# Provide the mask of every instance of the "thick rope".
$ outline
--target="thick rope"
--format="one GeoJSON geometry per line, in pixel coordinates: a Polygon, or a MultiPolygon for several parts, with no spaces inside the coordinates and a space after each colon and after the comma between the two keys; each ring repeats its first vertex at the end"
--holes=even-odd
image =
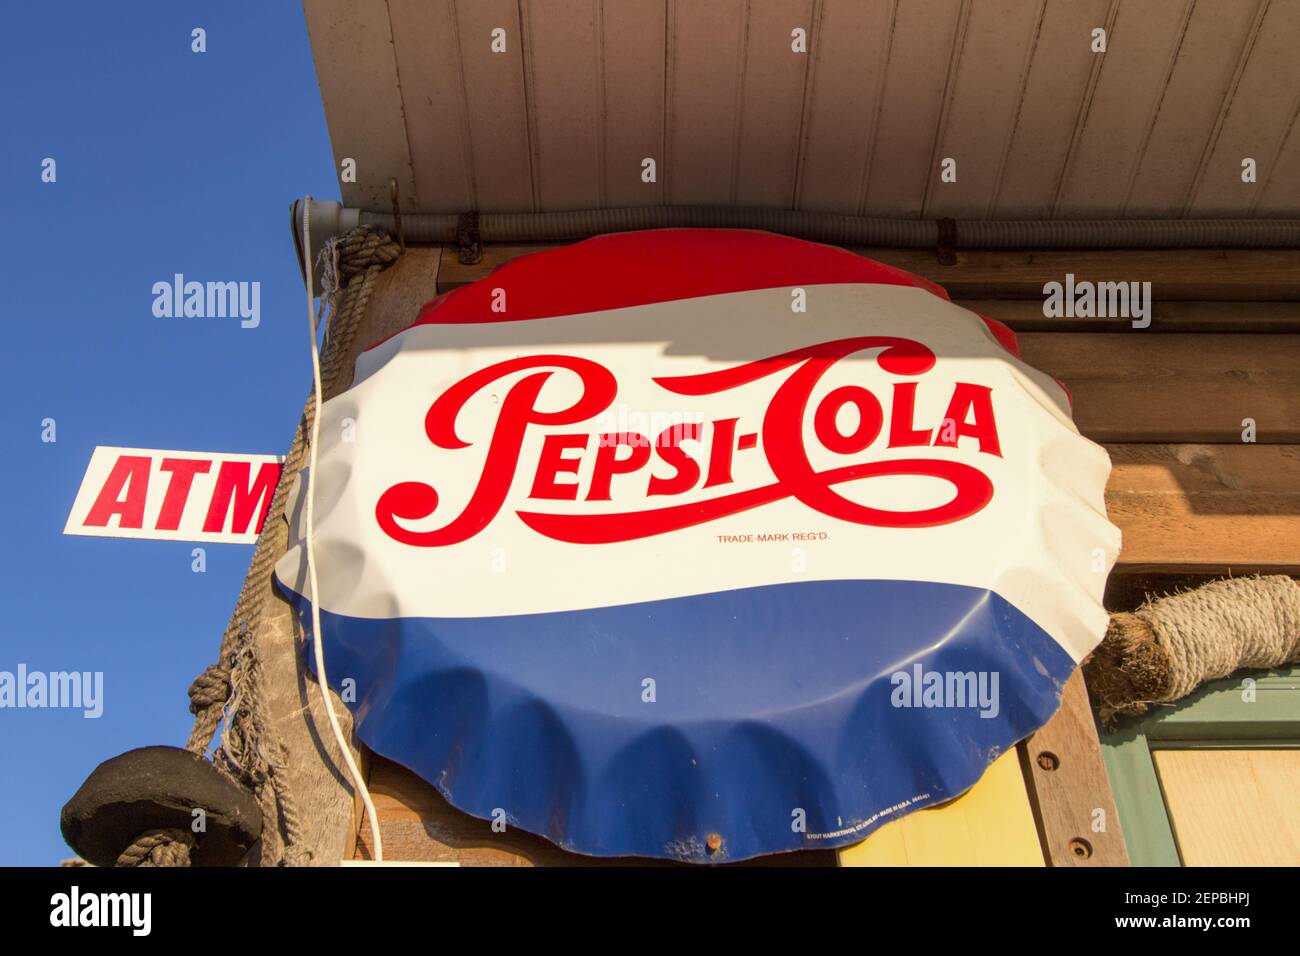
{"type": "MultiPolygon", "coordinates": [[[[266,821],[279,819],[280,865],[303,865],[310,862],[310,854],[302,845],[302,823],[288,781],[285,749],[264,710],[260,688],[261,671],[253,640],[260,624],[274,563],[288,550],[288,528],[284,518],[289,491],[304,464],[314,411],[314,400],[307,399],[250,564],[249,570],[221,643],[217,662],[204,670],[189,688],[190,708],[196,719],[186,749],[204,756],[224,717],[220,746],[213,762],[255,793],[266,821]]],[[[330,316],[321,362],[323,400],[340,392],[351,379],[349,359],[356,332],[367,309],[377,275],[400,257],[400,246],[381,231],[365,225],[326,243],[319,260],[324,278],[320,302],[329,306],[330,316]]],[[[263,852],[274,854],[272,831],[263,827],[263,852]]]]}
{"type": "Polygon", "coordinates": [[[148,830],[141,834],[118,858],[116,867],[187,867],[191,865],[190,855],[195,843],[193,835],[182,829],[169,828],[148,830]]]}
{"type": "Polygon", "coordinates": [[[195,753],[203,754],[214,735],[221,718],[222,707],[230,692],[230,671],[220,664],[211,664],[193,682],[189,689],[190,711],[197,718],[185,749],[195,753]]]}
{"type": "Polygon", "coordinates": [[[230,684],[231,692],[225,711],[226,719],[222,730],[221,745],[214,758],[216,765],[252,789],[262,807],[264,820],[273,819],[278,807],[284,849],[281,864],[297,866],[310,864],[310,855],[302,847],[302,826],[296,803],[288,783],[286,751],[272,724],[267,722],[262,704],[261,667],[255,653],[252,632],[244,629],[237,640],[230,684]]]}
{"type": "Polygon", "coordinates": [[[1086,681],[1104,721],[1120,714],[1142,715],[1154,705],[1179,700],[1208,680],[1226,677],[1241,669],[1273,668],[1300,660],[1300,586],[1287,575],[1218,580],[1196,589],[1150,601],[1132,613],[1114,614],[1103,642],[1084,663],[1086,681]]]}

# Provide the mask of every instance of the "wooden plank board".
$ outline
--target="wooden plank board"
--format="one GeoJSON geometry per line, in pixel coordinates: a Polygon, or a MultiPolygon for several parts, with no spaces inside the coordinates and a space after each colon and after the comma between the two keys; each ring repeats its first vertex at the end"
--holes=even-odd
{"type": "MultiPolygon", "coordinates": [[[[488,821],[474,818],[451,807],[433,787],[399,765],[373,754],[368,785],[379,819],[386,861],[455,862],[468,866],[507,866],[562,865],[567,855],[543,839],[518,830],[495,833],[488,821]]],[[[368,826],[363,825],[358,835],[354,859],[373,859],[373,848],[368,826]]]]}
{"type": "Polygon", "coordinates": [[[1293,445],[1264,446],[1234,445],[1109,445],[1113,468],[1106,494],[1107,512],[1124,533],[1118,573],[1133,574],[1175,570],[1238,574],[1256,572],[1300,575],[1300,447],[1293,445]]]}
{"type": "Polygon", "coordinates": [[[1198,249],[1168,250],[1080,250],[1036,251],[966,250],[958,248],[955,265],[941,265],[932,251],[871,248],[854,249],[861,254],[926,277],[944,286],[953,298],[1043,298],[1043,286],[1049,282],[1063,282],[1067,273],[1072,273],[1077,281],[1151,281],[1153,300],[1207,300],[1300,301],[1300,250],[1220,250],[1198,249]]]}
{"type": "Polygon", "coordinates": [[[1153,751],[1153,757],[1184,866],[1300,866],[1300,816],[1295,812],[1296,794],[1300,789],[1300,749],[1183,749],[1153,751]]]}
{"type": "Polygon", "coordinates": [[[1076,670],[1063,689],[1061,709],[1044,727],[1027,739],[1021,750],[1023,765],[1045,855],[1052,866],[1127,866],[1128,855],[1100,749],[1094,719],[1081,673],[1076,670]]]}
{"type": "Polygon", "coordinates": [[[590,0],[521,0],[520,7],[528,100],[530,140],[539,209],[545,211],[597,208],[602,205],[603,137],[600,86],[603,48],[598,42],[597,5],[590,0]]]}
{"type": "MultiPolygon", "coordinates": [[[[1291,333],[1300,332],[1300,302],[1241,302],[1171,301],[1157,300],[1153,306],[1150,325],[1143,333],[1178,332],[1252,332],[1291,333]]],[[[957,304],[981,315],[998,320],[1018,332],[1050,331],[1055,332],[1100,331],[1127,333],[1133,328],[1129,318],[1072,318],[1043,316],[1043,303],[1035,300],[981,299],[957,299],[957,304]]]]}
{"type": "MultiPolygon", "coordinates": [[[[1300,250],[1101,250],[1036,252],[988,250],[958,250],[956,265],[942,265],[931,250],[856,248],[856,252],[940,283],[954,299],[1044,299],[1043,286],[1049,282],[1063,282],[1067,273],[1073,273],[1077,281],[1150,281],[1156,306],[1173,301],[1300,302],[1300,250]]],[[[486,244],[482,262],[467,266],[459,263],[455,247],[445,250],[440,292],[483,278],[494,268],[518,256],[550,248],[561,243],[505,244],[486,244]]]]}
{"type": "Polygon", "coordinates": [[[665,67],[668,21],[666,0],[601,0],[599,11],[602,47],[602,108],[601,123],[603,142],[602,196],[609,207],[659,204],[662,200],[665,159],[665,67]],[[652,157],[657,165],[655,182],[642,182],[642,161],[652,157]]]}
{"type": "Polygon", "coordinates": [[[1044,11],[1040,0],[988,0],[972,5],[957,56],[953,84],[938,136],[932,174],[927,182],[922,214],[926,218],[944,217],[978,219],[989,218],[1044,11]],[[945,157],[956,161],[956,182],[942,182],[938,165],[945,157]]]}
{"type": "Polygon", "coordinates": [[[799,146],[810,55],[793,51],[791,31],[798,26],[806,31],[808,44],[815,44],[818,38],[812,34],[813,0],[765,0],[761,3],[747,3],[736,163],[730,198],[737,205],[791,208],[794,204],[799,146]]]}
{"type": "Polygon", "coordinates": [[[1233,85],[1260,27],[1265,4],[1260,0],[1200,0],[1193,7],[1152,123],[1148,129],[1124,197],[1120,201],[1119,216],[1133,218],[1162,217],[1172,208],[1181,208],[1198,173],[1203,152],[1188,148],[1188,144],[1208,142],[1221,116],[1230,103],[1233,85]]]}
{"type": "Polygon", "coordinates": [[[665,183],[665,201],[674,204],[724,204],[733,192],[741,109],[741,77],[744,54],[745,0],[713,0],[704,4],[681,0],[669,0],[668,88],[667,150],[658,174],[665,183]]]}
{"type": "Polygon", "coordinates": [[[1108,445],[1114,468],[1106,492],[1107,512],[1124,533],[1119,560],[1106,584],[1105,605],[1111,611],[1132,610],[1150,597],[1195,587],[1228,574],[1279,573],[1300,577],[1300,449],[1292,445],[1129,445],[1108,445]]]}
{"type": "Polygon", "coordinates": [[[528,104],[525,89],[524,47],[517,0],[456,0],[454,9],[459,47],[462,86],[473,160],[476,206],[481,211],[536,211],[535,181],[530,140],[528,104]],[[492,53],[492,30],[505,30],[505,52],[492,53]]]}
{"type": "Polygon", "coordinates": [[[1267,183],[1275,178],[1296,179],[1296,169],[1279,167],[1278,157],[1300,109],[1300,57],[1296,56],[1296,46],[1300,39],[1300,3],[1273,2],[1268,5],[1228,104],[1206,152],[1187,202],[1185,216],[1242,215],[1258,208],[1267,183]],[[1250,184],[1241,181],[1242,159],[1251,156],[1258,164],[1258,182],[1250,184]]]}
{"type": "Polygon", "coordinates": [[[892,24],[888,63],[879,115],[876,121],[864,214],[881,217],[915,217],[920,216],[929,179],[937,174],[932,158],[955,57],[960,44],[966,6],[958,0],[906,0],[897,4],[892,24]]]}
{"type": "Polygon", "coordinates": [[[1118,0],[1073,0],[1067,3],[1045,2],[1032,58],[995,197],[993,217],[1003,219],[1037,219],[1050,217],[1077,126],[1083,121],[1105,56],[1091,52],[1091,30],[1112,27],[1118,0]]]}
{"type": "MultiPolygon", "coordinates": [[[[453,0],[387,0],[397,61],[402,64],[400,84],[415,190],[421,212],[458,212],[475,208],[472,153],[462,90],[462,69],[453,0]]],[[[369,208],[387,209],[383,204],[369,208]]]]}
{"type": "Polygon", "coordinates": [[[1295,215],[1293,128],[1300,105],[1300,66],[1292,54],[1300,33],[1300,15],[1293,0],[422,0],[304,0],[336,157],[358,159],[359,182],[342,184],[347,205],[384,210],[388,176],[397,175],[405,202],[426,212],[466,209],[465,195],[489,211],[653,202],[788,204],[851,213],[1029,218],[1131,215],[1295,215]],[[624,180],[627,159],[658,159],[661,189],[650,191],[624,180]],[[959,161],[956,184],[938,182],[936,161],[948,155],[959,161]],[[807,54],[791,52],[788,35],[796,25],[810,30],[807,54]],[[1244,155],[1259,163],[1258,184],[1239,182],[1244,155]],[[1092,52],[1091,30],[1108,29],[1109,50],[1092,52]],[[507,53],[490,51],[490,30],[506,30],[507,53]]]}
{"type": "Polygon", "coordinates": [[[1300,161],[1300,116],[1293,125],[1276,162],[1267,170],[1266,183],[1260,203],[1260,208],[1283,210],[1290,216],[1300,215],[1300,161]]]}
{"type": "Polygon", "coordinates": [[[910,814],[885,825],[862,842],[839,851],[840,866],[959,866],[982,867],[1011,866],[1044,866],[1043,855],[1017,751],[1013,748],[993,762],[974,786],[963,795],[947,803],[910,814]]]}
{"type": "Polygon", "coordinates": [[[1096,85],[1071,148],[1053,210],[1069,209],[1073,218],[1114,218],[1119,212],[1131,177],[1143,149],[1194,4],[1193,0],[1142,0],[1136,3],[1120,3],[1114,28],[1110,30],[1096,85]]]}
{"type": "Polygon", "coordinates": [[[821,0],[820,16],[811,35],[809,93],[804,119],[796,203],[800,209],[860,212],[865,198],[865,187],[884,80],[896,0],[821,0]]]}
{"type": "Polygon", "coordinates": [[[1288,335],[1246,335],[1213,333],[1144,335],[1140,333],[1021,333],[1018,338],[1024,361],[1064,382],[1073,397],[1075,423],[1082,433],[1099,442],[1201,442],[1242,443],[1245,420],[1254,420],[1257,443],[1291,443],[1300,441],[1300,338],[1288,335]]]}
{"type": "Polygon", "coordinates": [[[1293,118],[1277,158],[1263,170],[1260,180],[1264,187],[1254,211],[1260,215],[1300,215],[1300,107],[1293,118]]]}
{"type": "Polygon", "coordinates": [[[314,0],[303,5],[323,102],[330,127],[337,176],[346,157],[356,160],[356,182],[340,182],[342,198],[347,207],[390,210],[390,178],[397,178],[403,210],[420,209],[412,168],[387,5],[350,3],[346,0],[314,0]]]}

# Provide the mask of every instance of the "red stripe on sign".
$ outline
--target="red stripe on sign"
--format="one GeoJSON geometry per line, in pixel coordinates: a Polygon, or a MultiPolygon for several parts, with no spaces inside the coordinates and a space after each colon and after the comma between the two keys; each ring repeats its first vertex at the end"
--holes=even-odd
{"type": "MultiPolygon", "coordinates": [[[[414,325],[517,321],[598,312],[648,304],[764,289],[848,283],[897,285],[921,288],[947,301],[947,292],[931,281],[840,248],[761,231],[714,229],[664,229],[610,234],[516,258],[494,270],[488,277],[439,296],[423,307],[414,325]]],[[[1015,335],[1002,324],[985,319],[997,339],[1015,355],[1015,335]]]]}
{"type": "Polygon", "coordinates": [[[1017,338],[1014,331],[999,320],[992,319],[986,316],[980,315],[980,317],[1000,344],[1011,354],[1016,357],[1020,356],[1017,338]]]}

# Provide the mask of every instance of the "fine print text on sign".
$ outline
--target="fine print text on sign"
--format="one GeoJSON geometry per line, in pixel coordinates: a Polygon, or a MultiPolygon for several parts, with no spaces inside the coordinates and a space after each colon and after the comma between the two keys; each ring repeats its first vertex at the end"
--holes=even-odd
{"type": "Polygon", "coordinates": [[[64,530],[65,534],[205,542],[254,543],[268,511],[283,466],[283,456],[177,451],[100,446],[94,450],[64,530]]]}

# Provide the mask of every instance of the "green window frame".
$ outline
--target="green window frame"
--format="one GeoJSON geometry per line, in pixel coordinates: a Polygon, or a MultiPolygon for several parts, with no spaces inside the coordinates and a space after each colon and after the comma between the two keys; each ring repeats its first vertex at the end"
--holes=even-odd
{"type": "Polygon", "coordinates": [[[1300,665],[1268,671],[1249,671],[1207,684],[1176,704],[1158,706],[1142,718],[1125,718],[1108,732],[1099,729],[1102,751],[1131,863],[1135,866],[1182,866],[1182,862],[1153,757],[1154,751],[1180,749],[1300,749],[1300,665]],[[1247,700],[1247,680],[1254,680],[1254,701],[1247,700]]]}

